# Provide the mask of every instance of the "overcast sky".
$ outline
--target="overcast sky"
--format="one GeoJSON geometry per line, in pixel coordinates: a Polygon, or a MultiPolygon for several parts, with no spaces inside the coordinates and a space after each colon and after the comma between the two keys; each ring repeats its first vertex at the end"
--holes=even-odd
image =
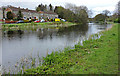
{"type": "Polygon", "coordinates": [[[54,6],[60,6],[60,5],[64,7],[66,3],[70,3],[74,4],[78,6],[84,5],[88,7],[88,9],[93,11],[94,12],[94,16],[95,15],[102,12],[102,11],[106,9],[112,12],[115,10],[115,7],[119,0],[0,0],[0,6],[12,5],[18,7],[26,8],[33,9],[34,11],[35,7],[36,7],[40,4],[43,3],[41,4],[45,4],[49,5],[50,3],[54,6]]]}

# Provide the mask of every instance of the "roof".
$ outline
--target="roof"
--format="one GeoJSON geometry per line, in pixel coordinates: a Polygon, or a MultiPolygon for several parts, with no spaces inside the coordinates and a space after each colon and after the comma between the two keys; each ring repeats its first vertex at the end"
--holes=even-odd
{"type": "Polygon", "coordinates": [[[13,11],[17,11],[21,10],[23,12],[29,12],[34,13],[38,13],[38,12],[34,10],[29,10],[27,7],[26,9],[18,7],[19,8],[11,6],[10,6],[6,7],[9,8],[13,11]]]}
{"type": "MultiPolygon", "coordinates": [[[[18,7],[14,7],[14,6],[9,5],[6,7],[6,11],[17,11],[22,10],[20,11],[25,12],[38,13],[42,13],[49,14],[58,15],[52,11],[42,11],[38,12],[34,10],[31,10],[27,8],[26,9],[18,7]]],[[[1,7],[0,9],[2,9],[1,7]]]]}

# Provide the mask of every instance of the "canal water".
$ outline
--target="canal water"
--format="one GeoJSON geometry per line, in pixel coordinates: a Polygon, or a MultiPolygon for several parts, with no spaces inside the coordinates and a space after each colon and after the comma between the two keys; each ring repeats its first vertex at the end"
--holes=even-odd
{"type": "Polygon", "coordinates": [[[102,25],[91,23],[87,24],[89,25],[85,25],[81,26],[79,25],[73,26],[60,28],[56,27],[57,28],[48,28],[42,29],[44,28],[39,28],[33,31],[32,30],[28,30],[20,31],[21,30],[11,32],[3,31],[2,34],[2,66],[6,69],[7,69],[15,65],[17,61],[18,62],[19,62],[21,58],[26,57],[30,55],[33,57],[35,57],[39,54],[40,57],[45,57],[47,52],[49,55],[52,51],[56,51],[61,50],[66,47],[69,46],[73,47],[76,43],[80,42],[82,46],[82,42],[87,39],[88,39],[90,35],[95,34],[106,29],[111,27],[111,25],[110,24],[102,25]]]}

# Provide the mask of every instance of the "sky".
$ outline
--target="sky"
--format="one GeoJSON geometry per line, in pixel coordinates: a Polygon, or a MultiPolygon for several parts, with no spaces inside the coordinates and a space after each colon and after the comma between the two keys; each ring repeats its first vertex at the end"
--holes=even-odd
{"type": "Polygon", "coordinates": [[[35,10],[35,6],[36,8],[39,4],[43,3],[41,4],[48,4],[46,5],[52,4],[54,6],[60,6],[60,5],[64,7],[66,7],[64,6],[68,3],[76,4],[74,5],[81,6],[82,5],[87,6],[88,9],[93,11],[93,17],[97,14],[102,13],[103,10],[109,10],[111,13],[112,14],[115,9],[116,5],[117,4],[119,0],[0,0],[0,7],[3,6],[11,5],[17,7],[27,8],[30,9],[35,10]]]}

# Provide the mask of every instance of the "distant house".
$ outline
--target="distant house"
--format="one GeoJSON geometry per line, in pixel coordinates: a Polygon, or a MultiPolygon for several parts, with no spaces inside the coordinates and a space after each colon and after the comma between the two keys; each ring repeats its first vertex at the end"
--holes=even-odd
{"type": "MultiPolygon", "coordinates": [[[[38,12],[34,10],[29,10],[27,7],[26,9],[18,7],[18,8],[10,5],[5,7],[6,8],[5,13],[5,17],[6,19],[6,15],[8,11],[14,12],[13,13],[15,18],[16,16],[17,18],[17,14],[20,9],[23,15],[23,19],[32,18],[38,18],[36,19],[45,18],[54,18],[59,16],[55,13],[50,11],[51,12],[44,12],[42,11],[38,12]]],[[[2,16],[2,9],[0,9],[0,19],[4,18],[2,16]]]]}
{"type": "Polygon", "coordinates": [[[53,19],[58,18],[58,15],[55,13],[51,11],[46,11],[48,12],[44,12],[43,16],[44,14],[44,18],[49,18],[47,19],[55,18],[53,19]]]}

